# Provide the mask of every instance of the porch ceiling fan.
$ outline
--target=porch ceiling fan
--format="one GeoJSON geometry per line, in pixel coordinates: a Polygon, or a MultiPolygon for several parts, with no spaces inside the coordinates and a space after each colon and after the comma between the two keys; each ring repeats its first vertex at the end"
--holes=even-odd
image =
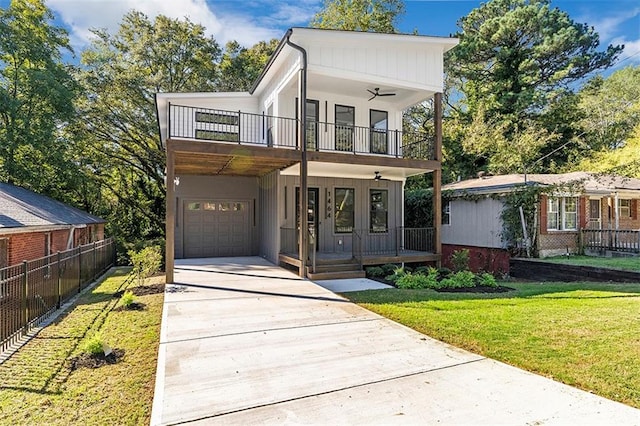
{"type": "Polygon", "coordinates": [[[379,96],[382,97],[390,96],[394,96],[397,94],[395,93],[379,93],[380,88],[374,88],[373,90],[367,89],[367,90],[372,96],[367,100],[370,101],[379,96]]]}
{"type": "Polygon", "coordinates": [[[374,180],[376,181],[380,181],[385,180],[383,181],[387,181],[390,179],[383,178],[380,172],[379,171],[375,171],[374,174],[374,180]]]}

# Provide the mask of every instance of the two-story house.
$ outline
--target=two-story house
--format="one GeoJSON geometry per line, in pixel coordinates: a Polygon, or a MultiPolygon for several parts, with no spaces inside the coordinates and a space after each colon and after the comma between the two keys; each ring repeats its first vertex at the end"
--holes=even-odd
{"type": "Polygon", "coordinates": [[[403,209],[404,184],[407,177],[434,172],[434,203],[440,205],[441,137],[441,117],[443,82],[443,54],[457,44],[457,39],[422,36],[295,28],[288,30],[259,77],[247,93],[158,93],[156,99],[161,141],[167,152],[167,215],[166,220],[167,282],[173,282],[174,258],[259,255],[276,264],[287,264],[299,269],[299,275],[314,278],[337,276],[361,276],[363,264],[440,261],[439,218],[421,228],[404,228],[403,209]],[[434,126],[430,132],[422,128],[403,128],[403,110],[430,99],[434,104],[434,126]]]}

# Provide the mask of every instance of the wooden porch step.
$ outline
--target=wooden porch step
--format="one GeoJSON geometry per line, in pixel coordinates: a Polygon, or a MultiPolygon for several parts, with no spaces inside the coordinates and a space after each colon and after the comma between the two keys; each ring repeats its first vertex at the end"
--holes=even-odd
{"type": "MultiPolygon", "coordinates": [[[[330,272],[353,271],[360,271],[361,269],[358,263],[346,263],[324,264],[320,264],[316,263],[315,273],[330,272]]],[[[307,273],[311,272],[312,266],[309,264],[307,264],[307,273]]]]}
{"type": "Polygon", "coordinates": [[[307,275],[310,280],[323,280],[342,279],[361,278],[365,278],[366,275],[364,271],[360,270],[353,270],[349,271],[324,272],[308,273],[307,275]]]}

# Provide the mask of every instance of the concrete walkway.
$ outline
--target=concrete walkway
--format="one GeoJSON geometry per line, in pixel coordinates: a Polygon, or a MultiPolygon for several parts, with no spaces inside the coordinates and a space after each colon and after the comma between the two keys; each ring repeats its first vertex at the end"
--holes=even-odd
{"type": "Polygon", "coordinates": [[[176,269],[176,285],[168,286],[165,298],[152,418],[151,424],[417,424],[507,424],[512,425],[555,424],[640,424],[640,411],[439,342],[352,304],[327,290],[258,258],[228,258],[180,261],[176,269]]]}

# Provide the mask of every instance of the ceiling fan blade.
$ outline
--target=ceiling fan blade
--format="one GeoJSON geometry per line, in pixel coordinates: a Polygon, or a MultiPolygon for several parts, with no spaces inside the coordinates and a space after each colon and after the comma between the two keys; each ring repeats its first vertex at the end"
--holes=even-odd
{"type": "Polygon", "coordinates": [[[369,89],[365,89],[374,96],[376,96],[376,92],[373,91],[369,89]]]}
{"type": "Polygon", "coordinates": [[[370,101],[376,97],[377,95],[374,94],[373,96],[368,99],[368,101],[370,101]]]}
{"type": "Polygon", "coordinates": [[[378,94],[378,96],[394,96],[397,94],[395,93],[386,93],[382,94],[378,94]]]}

